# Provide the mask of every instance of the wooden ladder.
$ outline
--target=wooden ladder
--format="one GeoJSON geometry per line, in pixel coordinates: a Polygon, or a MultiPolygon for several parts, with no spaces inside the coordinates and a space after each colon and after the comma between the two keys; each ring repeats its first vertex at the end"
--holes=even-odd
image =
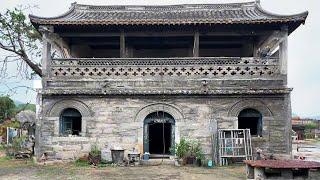
{"type": "Polygon", "coordinates": [[[226,165],[228,165],[228,159],[231,158],[242,158],[246,160],[252,160],[252,153],[251,136],[250,129],[219,129],[218,132],[218,141],[219,163],[221,166],[226,165]]]}

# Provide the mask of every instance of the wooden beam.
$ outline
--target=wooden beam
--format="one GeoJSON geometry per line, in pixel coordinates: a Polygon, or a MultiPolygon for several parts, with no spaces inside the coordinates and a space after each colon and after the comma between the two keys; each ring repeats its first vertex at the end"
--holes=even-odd
{"type": "Polygon", "coordinates": [[[288,29],[286,28],[285,27],[282,31],[283,36],[282,39],[281,44],[280,42],[279,55],[279,61],[280,73],[286,75],[287,73],[287,69],[288,53],[288,29]]]}
{"type": "Polygon", "coordinates": [[[199,57],[199,33],[197,30],[194,34],[194,40],[193,53],[193,57],[199,57]]]}
{"type": "Polygon", "coordinates": [[[284,39],[285,35],[285,32],[281,31],[274,31],[272,34],[265,39],[259,42],[257,48],[258,54],[263,55],[270,54],[268,53],[274,52],[274,50],[278,48],[280,44],[284,39]]]}
{"type": "MultiPolygon", "coordinates": [[[[149,31],[146,31],[142,32],[126,32],[126,36],[129,37],[152,37],[165,36],[163,37],[172,36],[194,36],[194,32],[192,31],[167,31],[163,32],[149,31]]],[[[271,31],[254,31],[256,32],[250,31],[239,31],[233,32],[235,31],[215,32],[203,32],[199,31],[200,36],[201,35],[208,36],[255,36],[264,35],[271,31]]],[[[62,37],[119,37],[121,34],[121,32],[108,32],[100,33],[90,32],[84,33],[86,32],[79,33],[75,32],[69,33],[60,33],[61,38],[62,37]]]]}
{"type": "Polygon", "coordinates": [[[126,57],[126,53],[125,40],[125,35],[123,31],[120,33],[120,56],[121,58],[125,58],[126,57]]]}
{"type": "Polygon", "coordinates": [[[39,30],[42,34],[42,42],[43,46],[42,51],[42,73],[43,77],[49,77],[50,75],[51,56],[51,47],[50,38],[50,34],[54,33],[54,28],[51,26],[41,26],[40,25],[39,30]]]}

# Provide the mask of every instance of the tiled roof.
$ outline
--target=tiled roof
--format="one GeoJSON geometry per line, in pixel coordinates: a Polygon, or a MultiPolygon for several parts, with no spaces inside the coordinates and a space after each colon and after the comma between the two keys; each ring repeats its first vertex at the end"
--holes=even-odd
{"type": "Polygon", "coordinates": [[[30,15],[31,22],[36,26],[41,25],[181,25],[204,24],[252,24],[275,23],[288,23],[293,22],[304,23],[309,12],[288,16],[286,15],[277,15],[263,10],[258,2],[248,2],[246,3],[216,4],[190,4],[176,5],[154,6],[137,6],[133,5],[123,6],[100,6],[84,5],[73,3],[69,11],[60,16],[47,18],[30,15]]]}

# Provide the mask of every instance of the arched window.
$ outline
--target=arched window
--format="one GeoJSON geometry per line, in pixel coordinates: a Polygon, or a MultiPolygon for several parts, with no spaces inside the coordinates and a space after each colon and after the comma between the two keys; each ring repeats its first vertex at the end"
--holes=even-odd
{"type": "Polygon", "coordinates": [[[250,129],[251,135],[262,136],[262,114],[258,111],[254,109],[249,108],[241,111],[238,116],[238,129],[250,129]]]}
{"type": "Polygon", "coordinates": [[[81,131],[82,116],[80,112],[77,110],[73,108],[67,108],[61,113],[60,120],[60,134],[63,135],[80,135],[81,131]]]}

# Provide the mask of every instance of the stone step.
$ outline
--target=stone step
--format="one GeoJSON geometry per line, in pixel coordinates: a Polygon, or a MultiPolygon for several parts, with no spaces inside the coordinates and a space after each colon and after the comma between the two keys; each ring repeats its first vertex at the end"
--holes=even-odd
{"type": "Polygon", "coordinates": [[[141,160],[141,165],[148,166],[163,165],[173,165],[174,167],[175,163],[175,160],[169,159],[151,159],[147,160],[141,160]]]}

